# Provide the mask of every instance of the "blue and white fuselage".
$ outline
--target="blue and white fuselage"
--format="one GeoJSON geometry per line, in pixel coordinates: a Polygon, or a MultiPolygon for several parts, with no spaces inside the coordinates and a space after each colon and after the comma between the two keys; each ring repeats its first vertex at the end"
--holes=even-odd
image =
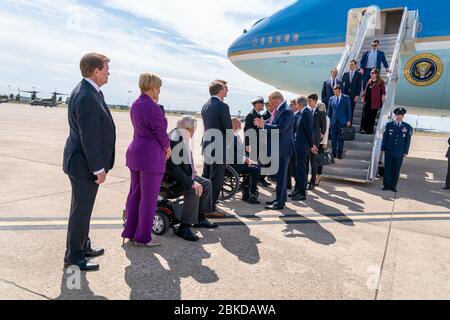
{"type": "Polygon", "coordinates": [[[324,81],[330,77],[330,69],[337,66],[348,43],[349,17],[349,10],[376,6],[383,10],[408,8],[408,10],[418,10],[421,26],[416,39],[413,51],[401,53],[399,65],[401,69],[395,104],[421,108],[450,109],[450,78],[448,72],[450,68],[450,20],[448,16],[450,9],[450,2],[444,1],[394,0],[345,0],[337,1],[315,0],[301,0],[267,18],[263,19],[239,37],[231,46],[228,53],[231,62],[241,70],[255,78],[280,89],[296,93],[319,93],[324,81]],[[437,81],[430,85],[416,86],[407,80],[403,71],[412,58],[423,53],[430,53],[440,58],[442,63],[441,70],[442,74],[437,81]]]}

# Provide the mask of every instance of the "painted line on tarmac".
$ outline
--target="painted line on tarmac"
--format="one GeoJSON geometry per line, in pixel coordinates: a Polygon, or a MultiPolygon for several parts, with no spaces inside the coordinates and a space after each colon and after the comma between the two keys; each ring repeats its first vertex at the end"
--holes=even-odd
{"type": "MultiPolygon", "coordinates": [[[[230,215],[221,219],[225,220],[241,218],[244,218],[252,220],[258,219],[277,218],[291,218],[306,217],[310,218],[321,217],[352,218],[356,216],[374,217],[390,215],[390,212],[372,213],[313,213],[304,212],[300,214],[267,214],[261,213],[247,214],[249,213],[230,215]]],[[[68,217],[18,217],[0,218],[0,222],[23,222],[46,221],[50,222],[55,221],[67,221],[68,217]]],[[[440,212],[395,212],[396,216],[414,215],[415,216],[420,215],[424,217],[428,217],[431,215],[439,215],[450,216],[450,211],[444,211],[440,212]]],[[[93,217],[91,221],[101,221],[120,220],[121,217],[116,216],[114,217],[93,217]]]]}
{"type": "MultiPolygon", "coordinates": [[[[429,221],[450,221],[450,213],[445,214],[411,214],[393,218],[389,215],[377,216],[361,215],[352,217],[352,219],[343,217],[330,218],[325,216],[311,218],[304,216],[282,216],[266,218],[253,217],[253,219],[238,218],[234,217],[221,219],[210,219],[221,226],[250,226],[294,224],[342,223],[342,224],[387,222],[391,221],[400,222],[429,221]]],[[[65,230],[67,227],[67,220],[49,220],[45,221],[0,221],[0,230],[7,231],[33,231],[56,230],[65,230]]],[[[100,230],[119,229],[123,227],[123,221],[119,219],[113,219],[109,220],[105,219],[96,219],[91,222],[91,228],[100,230]]]]}

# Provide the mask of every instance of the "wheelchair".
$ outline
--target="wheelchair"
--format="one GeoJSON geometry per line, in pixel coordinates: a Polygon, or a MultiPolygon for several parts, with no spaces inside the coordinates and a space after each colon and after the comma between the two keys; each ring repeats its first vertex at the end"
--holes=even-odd
{"type": "MultiPolygon", "coordinates": [[[[175,233],[177,230],[177,226],[181,223],[177,217],[180,217],[182,212],[184,201],[184,197],[174,192],[170,187],[164,186],[163,182],[160,192],[158,200],[156,214],[153,223],[153,233],[156,235],[161,236],[167,233],[171,228],[175,233]]],[[[220,200],[229,200],[235,197],[239,192],[243,192],[243,186],[242,179],[247,178],[243,175],[240,175],[232,166],[227,165],[225,169],[224,182],[221,192],[220,200]]],[[[124,223],[126,223],[126,212],[124,209],[122,218],[124,223]]]]}
{"type": "Polygon", "coordinates": [[[233,166],[227,165],[225,169],[224,182],[221,192],[220,196],[220,200],[225,201],[223,200],[228,200],[233,199],[238,193],[246,191],[243,189],[247,187],[244,182],[248,177],[243,174],[239,174],[233,166]]]}
{"type": "Polygon", "coordinates": [[[235,197],[238,192],[242,191],[241,187],[242,185],[241,181],[241,177],[237,171],[231,166],[227,165],[225,169],[224,182],[221,192],[220,196],[220,200],[224,201],[225,200],[229,200],[235,197]]]}
{"type": "MultiPolygon", "coordinates": [[[[153,226],[152,230],[153,234],[160,236],[165,235],[171,228],[175,234],[177,230],[177,226],[181,223],[177,217],[180,217],[182,212],[184,200],[183,196],[174,193],[169,189],[162,186],[158,199],[156,213],[153,222],[153,226]]],[[[124,209],[122,218],[124,223],[126,223],[126,212],[124,209]]]]}

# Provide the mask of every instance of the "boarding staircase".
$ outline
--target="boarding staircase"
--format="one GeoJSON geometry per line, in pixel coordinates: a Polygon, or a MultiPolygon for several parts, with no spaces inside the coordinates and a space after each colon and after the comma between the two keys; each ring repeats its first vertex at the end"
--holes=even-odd
{"type": "Polygon", "coordinates": [[[406,44],[415,41],[418,25],[418,11],[409,11],[405,8],[398,34],[375,36],[376,25],[379,18],[379,7],[369,7],[360,25],[354,42],[352,46],[347,46],[338,66],[339,74],[341,78],[345,72],[349,71],[349,62],[354,59],[360,61],[364,52],[370,49],[373,39],[380,39],[380,49],[384,51],[390,67],[389,73],[383,69],[381,75],[386,84],[387,94],[385,102],[377,117],[373,135],[359,134],[363,110],[362,101],[356,104],[353,125],[357,129],[356,140],[345,143],[344,160],[337,160],[335,165],[324,167],[323,178],[354,181],[364,183],[373,181],[378,174],[378,169],[381,162],[381,146],[384,129],[387,123],[391,119],[395,103],[396,88],[399,77],[400,52],[406,48],[406,44]]]}

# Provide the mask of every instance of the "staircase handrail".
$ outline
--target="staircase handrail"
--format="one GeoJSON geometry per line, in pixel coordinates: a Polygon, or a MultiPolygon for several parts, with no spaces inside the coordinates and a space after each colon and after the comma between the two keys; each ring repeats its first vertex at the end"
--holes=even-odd
{"type": "Polygon", "coordinates": [[[375,29],[378,15],[380,8],[376,6],[369,6],[360,25],[358,28],[356,36],[352,47],[347,46],[337,67],[339,74],[339,78],[341,81],[343,76],[349,69],[349,62],[352,60],[357,58],[362,48],[369,31],[375,29]]]}
{"type": "Polygon", "coordinates": [[[406,28],[408,12],[407,6],[405,7],[395,47],[390,65],[386,99],[383,105],[377,127],[373,149],[372,153],[371,166],[368,173],[368,181],[372,181],[376,177],[381,156],[382,141],[386,125],[392,117],[393,108],[395,104],[395,100],[397,84],[399,77],[399,60],[401,45],[403,42],[406,35],[406,28]]]}

